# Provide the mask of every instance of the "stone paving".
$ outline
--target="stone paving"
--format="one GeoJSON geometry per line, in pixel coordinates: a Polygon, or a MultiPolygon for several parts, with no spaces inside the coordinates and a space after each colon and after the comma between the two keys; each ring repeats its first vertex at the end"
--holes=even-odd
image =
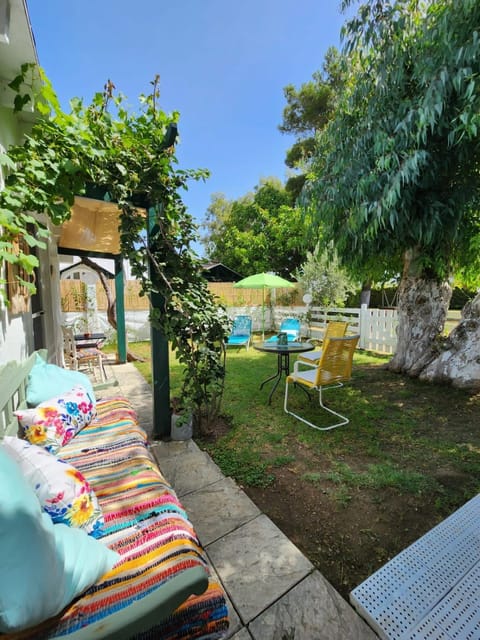
{"type": "MultiPolygon", "coordinates": [[[[230,630],[226,637],[232,640],[375,640],[377,636],[349,605],[266,515],[261,512],[232,479],[224,476],[216,464],[191,440],[183,442],[151,442],[151,449],[166,479],[171,483],[185,508],[205,549],[214,572],[222,584],[227,595],[230,617],[230,630]]],[[[140,422],[148,433],[152,433],[152,398],[151,389],[132,364],[108,365],[109,380],[118,381],[118,386],[106,388],[98,393],[99,397],[119,393],[129,398],[137,412],[140,422]]]]}

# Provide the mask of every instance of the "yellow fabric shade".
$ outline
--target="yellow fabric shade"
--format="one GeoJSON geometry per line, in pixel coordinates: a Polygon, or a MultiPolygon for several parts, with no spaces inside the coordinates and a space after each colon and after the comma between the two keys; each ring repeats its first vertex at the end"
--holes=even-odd
{"type": "Polygon", "coordinates": [[[115,203],[77,196],[71,210],[71,218],[62,224],[58,244],[59,248],[82,251],[94,254],[98,253],[116,255],[121,253],[120,244],[119,221],[120,211],[115,203]]]}

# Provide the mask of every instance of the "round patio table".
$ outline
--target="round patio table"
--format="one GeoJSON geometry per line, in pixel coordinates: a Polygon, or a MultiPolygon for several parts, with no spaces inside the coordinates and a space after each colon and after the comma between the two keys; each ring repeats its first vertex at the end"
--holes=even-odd
{"type": "Polygon", "coordinates": [[[270,405],[272,396],[276,389],[284,372],[287,377],[290,372],[290,354],[296,354],[313,350],[315,347],[312,343],[306,342],[291,342],[285,345],[281,345],[277,343],[273,343],[264,342],[252,345],[256,350],[277,355],[277,372],[263,381],[260,386],[260,390],[268,382],[275,380],[273,387],[269,394],[268,403],[270,405]]]}

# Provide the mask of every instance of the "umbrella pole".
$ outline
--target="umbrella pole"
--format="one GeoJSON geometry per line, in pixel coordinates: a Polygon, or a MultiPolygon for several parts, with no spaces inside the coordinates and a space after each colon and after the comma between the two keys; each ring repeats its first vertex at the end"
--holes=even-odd
{"type": "Polygon", "coordinates": [[[265,299],[265,288],[263,285],[262,290],[262,341],[265,341],[264,332],[264,320],[265,312],[264,314],[265,309],[264,305],[265,299]]]}

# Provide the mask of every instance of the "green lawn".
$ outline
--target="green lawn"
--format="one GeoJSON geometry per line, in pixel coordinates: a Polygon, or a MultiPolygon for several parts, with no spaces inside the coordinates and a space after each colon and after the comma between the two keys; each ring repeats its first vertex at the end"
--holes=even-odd
{"type": "MultiPolygon", "coordinates": [[[[280,383],[269,406],[267,402],[271,382],[260,391],[259,384],[276,370],[276,359],[274,355],[259,352],[252,348],[228,349],[223,410],[232,424],[229,432],[213,443],[203,443],[229,475],[233,475],[238,481],[266,486],[272,481],[272,469],[291,460],[290,443],[292,438],[314,451],[319,449],[336,461],[355,452],[372,463],[354,474],[348,472],[345,464],[336,466],[335,478],[342,477],[346,485],[390,484],[402,491],[416,491],[424,485],[434,489],[437,483],[427,475],[421,481],[422,471],[433,455],[442,456],[442,465],[446,462],[461,470],[465,469],[465,459],[478,462],[478,452],[457,441],[460,435],[473,430],[473,422],[468,428],[468,419],[474,420],[480,410],[479,398],[460,391],[427,384],[386,371],[383,366],[389,358],[358,350],[355,356],[352,382],[341,389],[334,389],[324,392],[326,404],[349,416],[351,424],[328,432],[315,431],[283,412],[284,380],[280,383]],[[398,466],[404,467],[402,473],[391,474],[389,470],[398,466]],[[382,481],[379,474],[389,476],[382,481]],[[405,481],[409,475],[413,482],[405,481]]],[[[316,397],[309,403],[301,390],[291,392],[292,407],[321,425],[329,424],[330,416],[320,411],[316,397]]],[[[134,364],[146,379],[151,382],[149,343],[133,343],[129,349],[147,360],[134,364]]],[[[171,354],[171,395],[180,395],[182,368],[171,354]]],[[[470,496],[479,489],[480,465],[464,490],[470,496]]],[[[455,502],[462,498],[438,490],[439,501],[455,502]]]]}
{"type": "MultiPolygon", "coordinates": [[[[440,386],[432,385],[389,372],[384,366],[388,358],[360,351],[355,354],[352,382],[342,388],[325,392],[325,402],[350,418],[350,424],[331,431],[318,432],[283,412],[284,380],[273,396],[271,405],[267,404],[269,385],[260,390],[260,382],[276,371],[276,356],[242,348],[227,350],[223,411],[227,418],[228,429],[223,424],[216,437],[199,442],[226,474],[234,478],[250,496],[294,541],[343,595],[388,559],[480,490],[480,396],[440,386]]],[[[317,400],[309,403],[301,390],[292,392],[293,405],[319,424],[330,417],[320,412],[317,400]]],[[[171,357],[171,395],[179,395],[181,368],[171,357]]],[[[149,357],[149,344],[130,344],[131,352],[149,357]]],[[[146,379],[150,379],[149,361],[135,364],[146,379]]]]}

